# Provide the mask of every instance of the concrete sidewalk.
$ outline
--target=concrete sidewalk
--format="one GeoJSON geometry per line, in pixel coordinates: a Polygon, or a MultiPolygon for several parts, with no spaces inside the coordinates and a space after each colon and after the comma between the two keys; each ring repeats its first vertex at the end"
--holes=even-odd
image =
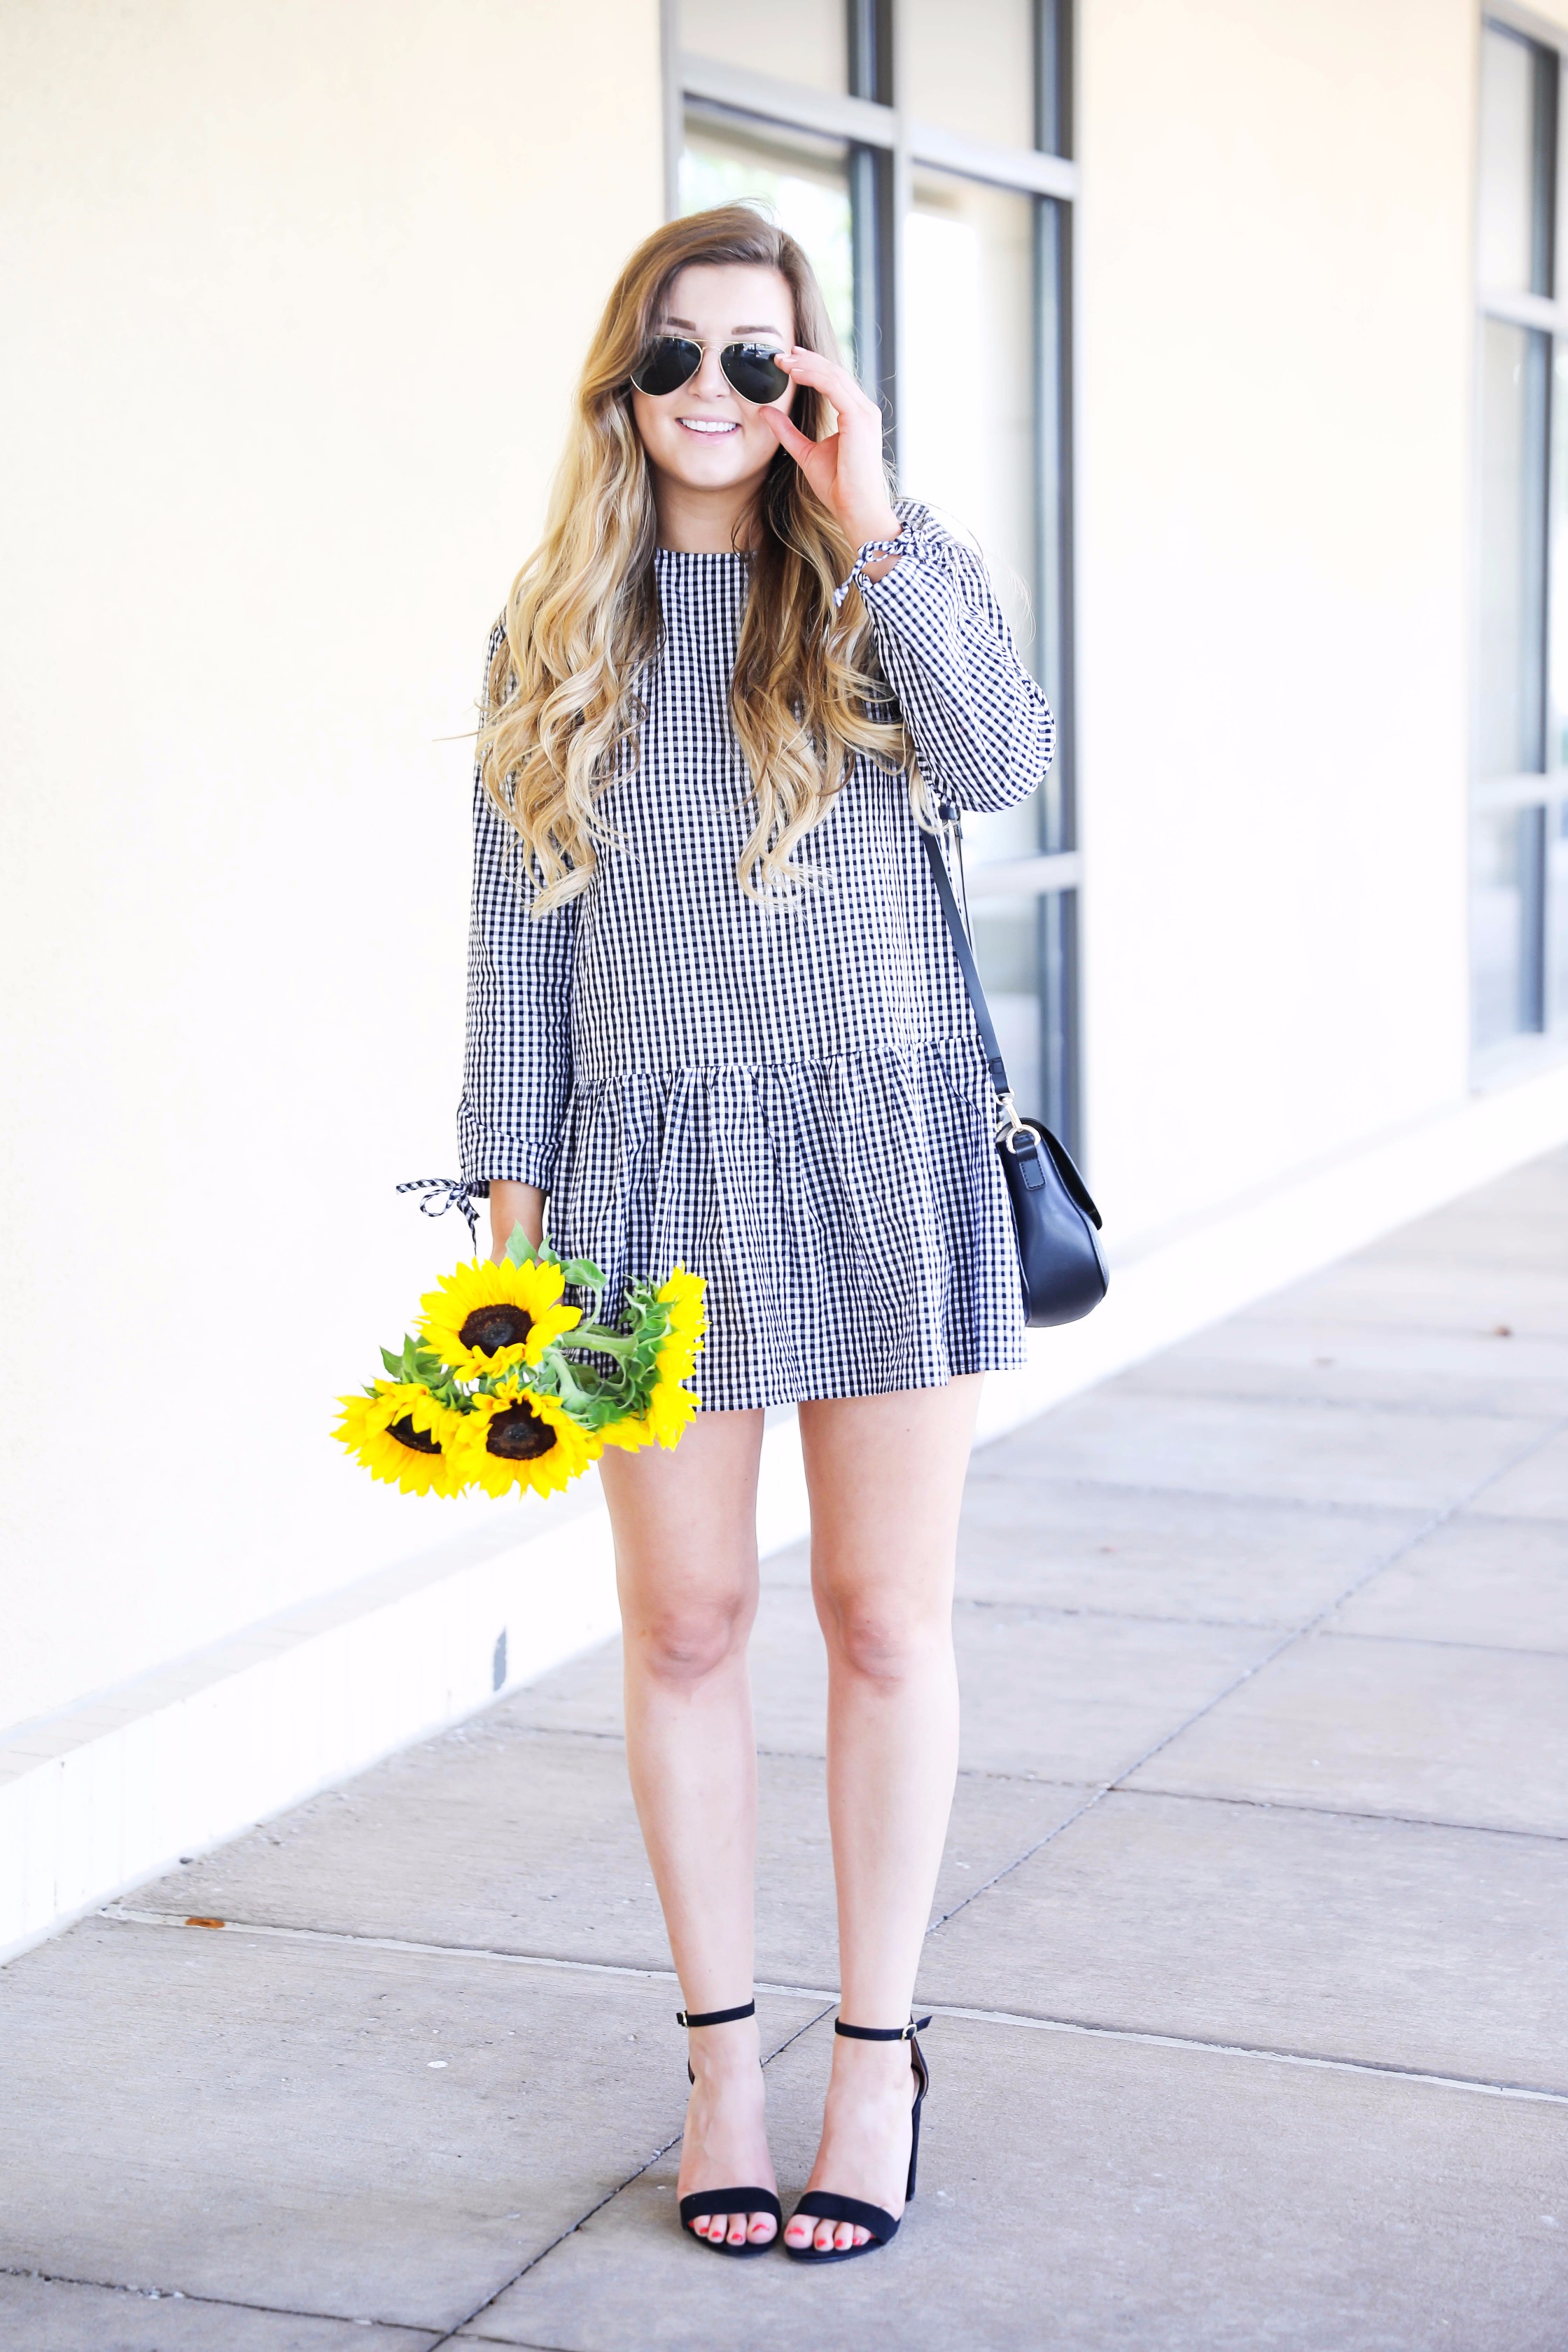
{"type": "MultiPolygon", "coordinates": [[[[1048,2347],[1367,2352],[1563,2352],[1568,2326],[1568,1157],[1560,1152],[1058,1411],[976,1457],[967,1505],[957,1626],[967,1708],[963,1771],[922,1981],[931,2071],[920,2196],[890,2252],[828,2271],[726,2263],[677,2235],[673,2195],[685,2074],[666,1945],[624,1780],[616,1654],[606,1650],[27,1954],[0,1975],[0,2344],[8,2352],[421,2352],[453,2340],[585,2352],[1004,2352],[1048,2347]]],[[[824,1678],[801,1554],[772,1560],[754,1654],[764,1802],[758,1972],[775,2154],[786,2202],[808,2170],[828,2056],[836,1951],[820,1758],[824,1678]]]]}

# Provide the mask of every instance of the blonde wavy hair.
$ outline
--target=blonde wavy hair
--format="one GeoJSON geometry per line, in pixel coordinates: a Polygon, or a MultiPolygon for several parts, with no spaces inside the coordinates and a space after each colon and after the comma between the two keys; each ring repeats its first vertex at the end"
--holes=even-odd
{"type": "MultiPolygon", "coordinates": [[[[662,315],[673,278],[690,264],[753,264],[779,270],[792,291],[797,341],[835,359],[837,346],[816,276],[799,244],[748,205],[732,205],[667,223],[636,249],[615,285],[583,368],[568,443],[553,485],[543,540],[515,579],[489,668],[478,741],[484,790],[535,863],[542,883],[532,910],[542,915],[586,888],[601,847],[616,838],[598,808],[607,785],[636,765],[641,709],[637,679],[658,649],[662,622],[652,565],[658,530],[649,467],[632,414],[630,376],[662,315]]],[[[836,520],[782,447],[773,460],[751,518],[751,584],[730,694],[730,716],[755,791],[756,824],[736,866],[740,888],[763,902],[788,894],[810,875],[789,859],[845,781],[856,753],[867,753],[889,772],[907,771],[917,816],[931,817],[901,722],[871,715],[890,706],[858,593],[835,613],[833,591],[848,572],[854,553],[836,520]]],[[[804,434],[821,436],[826,404],[810,387],[798,386],[790,414],[804,434]]]]}

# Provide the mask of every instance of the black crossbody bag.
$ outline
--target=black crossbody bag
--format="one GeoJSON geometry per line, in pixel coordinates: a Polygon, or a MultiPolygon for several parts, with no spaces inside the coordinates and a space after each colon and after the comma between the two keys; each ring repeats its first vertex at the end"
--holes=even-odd
{"type": "MultiPolygon", "coordinates": [[[[1022,1119],[1016,1108],[999,1045],[965,927],[937,839],[922,826],[921,835],[976,1024],[996,1098],[996,1141],[1011,1201],[1017,1241],[1026,1324],[1035,1328],[1079,1320],[1099,1305],[1107,1293],[1109,1276],[1097,1237],[1101,1217],[1066,1148],[1039,1121],[1022,1119]]],[[[941,810],[962,856],[956,813],[941,810]]]]}

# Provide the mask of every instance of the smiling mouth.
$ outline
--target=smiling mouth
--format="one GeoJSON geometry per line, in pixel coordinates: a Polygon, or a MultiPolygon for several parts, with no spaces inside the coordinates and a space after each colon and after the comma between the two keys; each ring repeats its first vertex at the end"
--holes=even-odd
{"type": "Polygon", "coordinates": [[[683,428],[697,434],[709,436],[727,435],[739,431],[739,424],[732,420],[714,420],[688,417],[681,417],[676,420],[683,428]]]}

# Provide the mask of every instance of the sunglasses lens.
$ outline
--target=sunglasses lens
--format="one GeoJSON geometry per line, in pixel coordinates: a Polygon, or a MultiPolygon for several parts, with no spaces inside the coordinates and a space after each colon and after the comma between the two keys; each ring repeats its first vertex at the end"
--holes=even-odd
{"type": "Polygon", "coordinates": [[[723,373],[735,391],[752,404],[768,404],[778,399],[788,388],[792,379],[777,363],[775,350],[766,345],[741,342],[726,345],[721,359],[723,373]]]}
{"type": "Polygon", "coordinates": [[[701,364],[701,346],[683,338],[662,337],[651,342],[631,377],[632,383],[646,394],[658,397],[675,392],[690,380],[701,364]]]}

